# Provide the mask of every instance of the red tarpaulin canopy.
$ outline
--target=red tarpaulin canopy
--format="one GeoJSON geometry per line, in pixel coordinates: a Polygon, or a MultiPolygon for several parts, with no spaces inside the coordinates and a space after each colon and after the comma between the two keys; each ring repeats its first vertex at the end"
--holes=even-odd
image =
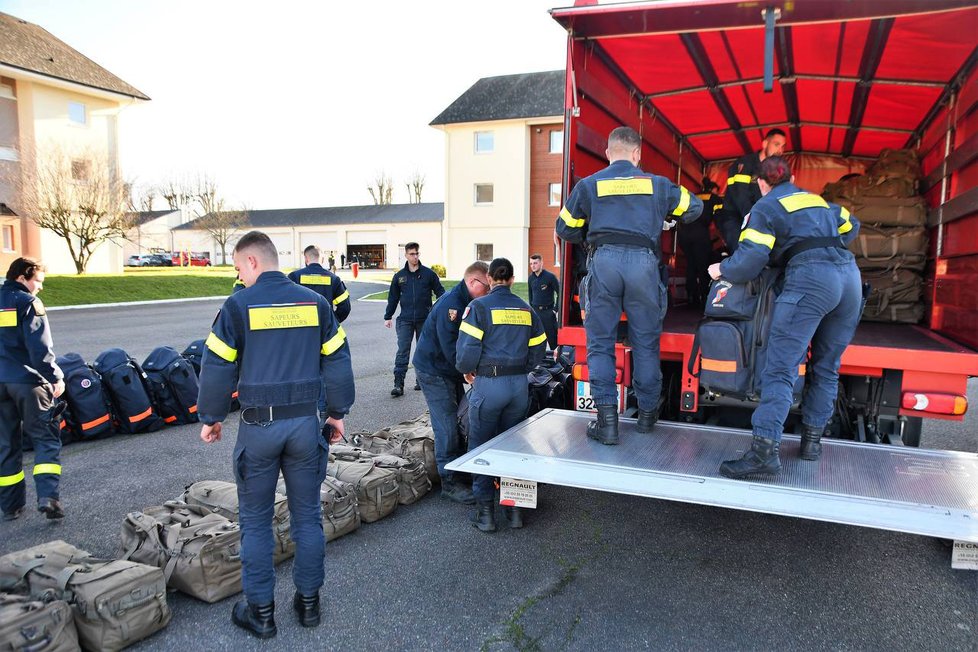
{"type": "Polygon", "coordinates": [[[573,34],[573,47],[597,47],[627,78],[651,110],[666,118],[704,162],[731,159],[758,148],[763,133],[776,125],[788,133],[788,151],[849,156],[877,156],[883,147],[905,148],[943,100],[951,81],[978,61],[978,2],[972,0],[773,0],[769,2],[744,2],[740,0],[664,1],[622,5],[596,5],[552,10],[553,17],[573,34]],[[765,27],[762,11],[769,7],[780,9],[774,37],[774,91],[763,92],[765,27]]]}

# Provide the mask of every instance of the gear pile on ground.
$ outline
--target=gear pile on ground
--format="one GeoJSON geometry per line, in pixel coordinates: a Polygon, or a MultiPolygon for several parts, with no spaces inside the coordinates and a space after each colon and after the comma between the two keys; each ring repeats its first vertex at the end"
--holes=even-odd
{"type": "Polygon", "coordinates": [[[871,284],[872,289],[862,316],[863,321],[918,323],[925,312],[923,297],[923,272],[927,247],[927,208],[925,200],[917,194],[917,183],[921,173],[919,160],[916,151],[884,149],[879,158],[867,171],[866,175],[851,176],[825,186],[822,195],[827,200],[844,206],[861,221],[859,236],[850,244],[864,281],[871,284]]]}

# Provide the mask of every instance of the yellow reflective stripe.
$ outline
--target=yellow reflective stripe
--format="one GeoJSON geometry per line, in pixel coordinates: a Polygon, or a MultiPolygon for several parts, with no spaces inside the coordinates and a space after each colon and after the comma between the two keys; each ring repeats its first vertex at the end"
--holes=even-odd
{"type": "Polygon", "coordinates": [[[723,204],[721,203],[717,204],[715,204],[713,208],[713,213],[715,213],[723,208],[723,204]]]}
{"type": "Polygon", "coordinates": [[[17,324],[17,313],[16,308],[0,310],[0,327],[15,327],[17,324]]]}
{"type": "Polygon", "coordinates": [[[775,236],[763,233],[754,229],[747,228],[743,231],[739,237],[739,241],[743,241],[746,240],[760,244],[772,250],[776,240],[775,236]]]}
{"type": "Polygon", "coordinates": [[[653,195],[653,186],[652,179],[647,177],[639,177],[637,178],[625,178],[605,179],[597,180],[596,185],[597,193],[598,197],[629,195],[653,195]]]}
{"type": "Polygon", "coordinates": [[[53,474],[60,475],[62,471],[62,468],[60,464],[45,463],[41,464],[35,464],[33,471],[33,475],[46,474],[53,474]]]}
{"type": "Polygon", "coordinates": [[[727,184],[730,185],[738,183],[751,183],[752,179],[751,175],[741,174],[737,174],[727,178],[727,184]]]}
{"type": "Polygon", "coordinates": [[[531,347],[538,345],[546,341],[546,333],[542,333],[535,337],[529,339],[528,345],[531,347]]]}
{"type": "Polygon", "coordinates": [[[24,481],[24,473],[22,469],[19,473],[13,475],[7,476],[0,476],[0,487],[7,486],[12,486],[24,481]]]}
{"type": "Polygon", "coordinates": [[[671,214],[675,216],[680,216],[688,209],[690,201],[690,194],[686,188],[682,186],[680,186],[681,195],[679,203],[676,208],[671,214]]]}
{"type": "Polygon", "coordinates": [[[463,321],[460,326],[460,331],[465,333],[479,340],[483,340],[484,331],[469,323],[463,321]]]}
{"type": "Polygon", "coordinates": [[[234,362],[238,354],[237,350],[224,343],[215,333],[211,332],[205,342],[205,346],[218,356],[229,362],[234,362]]]}
{"type": "Polygon", "coordinates": [[[559,214],[560,218],[571,228],[580,228],[584,226],[585,222],[583,218],[579,219],[575,219],[565,206],[559,214]]]}
{"type": "Polygon", "coordinates": [[[349,292],[345,290],[342,294],[333,300],[333,305],[337,305],[348,299],[349,299],[349,292]]]}
{"type": "Polygon", "coordinates": [[[336,334],[322,345],[321,352],[324,355],[330,355],[340,348],[345,341],[345,332],[341,325],[339,326],[336,334]]]}
{"type": "Polygon", "coordinates": [[[820,196],[810,193],[801,193],[783,197],[778,200],[781,205],[790,213],[807,208],[821,207],[822,208],[828,208],[827,202],[820,196]]]}
{"type": "Polygon", "coordinates": [[[304,274],[300,276],[300,284],[305,285],[331,285],[331,277],[324,275],[310,275],[304,274]]]}
{"type": "Polygon", "coordinates": [[[843,224],[840,225],[837,232],[841,235],[849,232],[852,228],[852,224],[850,218],[850,212],[844,207],[840,207],[840,215],[843,220],[843,224]]]}

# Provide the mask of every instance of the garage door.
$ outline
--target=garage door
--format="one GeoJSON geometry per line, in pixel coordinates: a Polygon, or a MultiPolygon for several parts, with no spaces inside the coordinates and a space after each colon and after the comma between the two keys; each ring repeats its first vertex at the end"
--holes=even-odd
{"type": "Polygon", "coordinates": [[[294,257],[292,236],[289,232],[285,234],[268,234],[270,238],[275,245],[279,256],[279,264],[283,267],[290,266],[294,267],[298,265],[295,256],[294,257]]]}
{"type": "Polygon", "coordinates": [[[382,245],[387,242],[386,231],[379,231],[349,231],[347,234],[347,245],[382,245]]]}
{"type": "Polygon", "coordinates": [[[299,235],[299,241],[300,251],[309,245],[313,245],[317,246],[325,253],[338,250],[338,234],[334,231],[302,231],[299,235]]]}

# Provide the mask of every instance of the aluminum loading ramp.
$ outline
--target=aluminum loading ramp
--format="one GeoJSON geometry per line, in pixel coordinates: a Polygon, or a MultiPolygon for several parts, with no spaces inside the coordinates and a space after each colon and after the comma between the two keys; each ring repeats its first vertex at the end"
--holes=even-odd
{"type": "Polygon", "coordinates": [[[750,431],[659,421],[652,435],[634,432],[635,419],[620,419],[621,444],[607,447],[585,437],[586,424],[595,417],[591,413],[546,409],[446,466],[449,470],[537,481],[544,483],[847,524],[978,543],[978,454],[863,444],[824,438],[821,462],[808,462],[798,459],[799,437],[786,434],[781,447],[782,470],[777,476],[732,480],[718,475],[721,460],[739,458],[751,443],[750,431]]]}

